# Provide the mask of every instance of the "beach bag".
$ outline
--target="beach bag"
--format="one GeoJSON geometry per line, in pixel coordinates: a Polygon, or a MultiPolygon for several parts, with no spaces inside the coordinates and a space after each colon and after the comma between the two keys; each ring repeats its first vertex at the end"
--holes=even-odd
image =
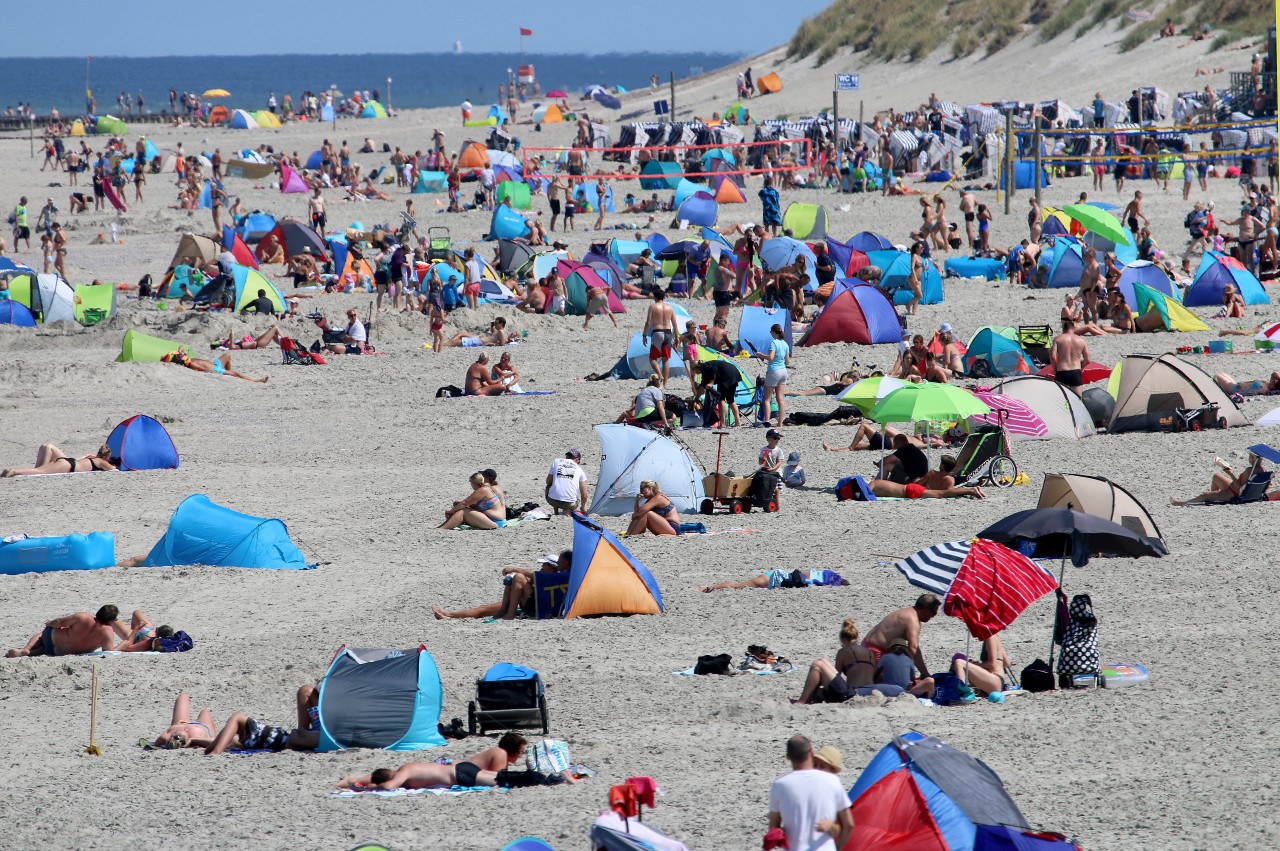
{"type": "Polygon", "coordinates": [[[526,751],[526,766],[529,771],[547,774],[557,774],[565,771],[570,767],[569,745],[563,741],[545,739],[535,744],[529,746],[526,751]]]}
{"type": "Polygon", "coordinates": [[[1062,644],[1062,652],[1057,669],[1060,684],[1069,687],[1074,676],[1081,674],[1098,674],[1100,667],[1096,636],[1097,620],[1092,608],[1091,597],[1086,594],[1079,594],[1072,598],[1069,608],[1069,618],[1062,644]]]}
{"type": "Polygon", "coordinates": [[[161,653],[185,652],[193,648],[193,641],[191,637],[183,631],[176,631],[172,636],[165,638],[158,638],[161,653]]]}
{"type": "Polygon", "coordinates": [[[727,675],[730,671],[731,656],[727,654],[719,654],[717,655],[703,655],[699,657],[694,668],[694,675],[727,675]]]}
{"type": "Polygon", "coordinates": [[[1030,692],[1041,692],[1053,690],[1054,686],[1052,669],[1043,659],[1037,658],[1023,669],[1020,676],[1020,684],[1023,689],[1030,692]]]}
{"type": "Polygon", "coordinates": [[[436,398],[456,397],[460,397],[464,395],[463,390],[453,385],[447,385],[438,389],[435,394],[436,398]]]}
{"type": "Polygon", "coordinates": [[[931,699],[936,704],[944,706],[972,703],[976,700],[973,690],[959,677],[953,673],[947,673],[935,677],[935,687],[931,699]]]}

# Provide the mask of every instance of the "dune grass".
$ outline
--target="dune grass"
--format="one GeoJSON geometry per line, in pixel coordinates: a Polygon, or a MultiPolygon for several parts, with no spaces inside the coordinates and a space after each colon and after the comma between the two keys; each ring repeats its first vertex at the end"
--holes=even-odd
{"type": "Polygon", "coordinates": [[[1126,31],[1119,48],[1128,52],[1156,36],[1166,17],[1173,19],[1181,37],[1191,28],[1207,22],[1214,31],[1213,48],[1219,48],[1240,38],[1263,38],[1272,20],[1273,6],[1253,0],[1140,0],[1136,5],[1132,0],[879,0],[835,0],[827,9],[801,23],[787,46],[789,58],[814,57],[820,65],[842,52],[865,52],[872,59],[917,61],[940,47],[949,46],[953,57],[995,53],[1026,31],[1033,31],[1040,42],[1048,41],[1070,31],[1081,39],[1097,28],[1115,20],[1126,31]],[[1123,16],[1126,10],[1136,7],[1152,12],[1153,20],[1136,24],[1123,16]]]}

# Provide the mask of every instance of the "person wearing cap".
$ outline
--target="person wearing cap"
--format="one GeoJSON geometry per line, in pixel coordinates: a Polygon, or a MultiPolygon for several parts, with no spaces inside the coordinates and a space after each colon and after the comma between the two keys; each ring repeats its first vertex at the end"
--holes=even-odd
{"type": "MultiPolygon", "coordinates": [[[[510,620],[524,615],[535,615],[535,570],[510,565],[502,570],[504,589],[501,601],[464,610],[447,611],[439,607],[432,607],[432,613],[437,620],[448,619],[476,619],[493,618],[510,620]]],[[[550,554],[542,556],[538,561],[536,572],[549,573],[568,572],[572,564],[573,550],[564,550],[558,555],[550,554]]]]}
{"type": "Polygon", "coordinates": [[[844,847],[853,832],[853,819],[849,799],[837,775],[816,767],[812,745],[806,736],[796,735],[787,740],[786,757],[793,770],[775,780],[770,789],[769,802],[769,830],[781,830],[785,835],[788,848],[800,851],[835,851],[844,847]]]}
{"type": "Polygon", "coordinates": [[[891,689],[898,693],[907,692],[920,697],[928,697],[934,690],[934,679],[926,675],[919,678],[912,678],[913,665],[910,653],[910,644],[906,638],[897,638],[890,643],[888,651],[880,657],[875,672],[875,682],[882,692],[891,689]]]}
{"type": "Polygon", "coordinates": [[[585,512],[589,504],[585,472],[580,467],[581,453],[577,448],[568,450],[563,458],[555,459],[546,475],[545,494],[556,515],[569,512],[578,507],[585,512]]]}
{"type": "Polygon", "coordinates": [[[789,487],[800,487],[806,484],[806,474],[804,468],[800,465],[801,455],[800,451],[792,451],[788,455],[786,464],[781,471],[782,482],[789,487]]]}

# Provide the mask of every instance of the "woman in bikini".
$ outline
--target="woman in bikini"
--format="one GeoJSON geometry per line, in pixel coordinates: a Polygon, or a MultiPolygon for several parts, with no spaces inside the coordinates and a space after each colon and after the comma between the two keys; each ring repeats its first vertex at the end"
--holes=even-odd
{"type": "Polygon", "coordinates": [[[12,468],[0,472],[0,477],[9,477],[101,471],[116,471],[120,459],[111,457],[111,451],[105,443],[96,453],[78,457],[67,456],[56,444],[46,443],[39,446],[35,466],[28,468],[12,468]]]}
{"type": "Polygon", "coordinates": [[[250,350],[267,348],[273,343],[278,344],[282,335],[278,326],[273,326],[256,338],[246,335],[237,341],[229,336],[211,344],[212,349],[222,348],[233,350],[250,350]]]}
{"type": "Polygon", "coordinates": [[[196,748],[209,748],[216,738],[216,722],[210,709],[206,707],[199,712],[196,720],[190,720],[190,697],[184,692],[180,692],[175,702],[170,724],[152,743],[154,747],[167,749],[196,748]]]}
{"type": "Polygon", "coordinates": [[[660,486],[656,481],[646,480],[641,482],[635,501],[632,519],[628,529],[627,535],[643,535],[646,531],[658,536],[677,536],[681,520],[676,508],[669,498],[662,494],[660,486]]]}
{"type": "Polygon", "coordinates": [[[161,362],[174,364],[185,367],[194,371],[231,376],[255,383],[267,383],[270,378],[265,376],[259,379],[255,379],[235,371],[231,369],[231,359],[229,353],[223,353],[213,360],[208,360],[193,358],[181,350],[162,355],[161,362]]]}
{"type": "Polygon", "coordinates": [[[804,688],[799,698],[791,702],[798,704],[819,703],[823,702],[836,703],[844,702],[857,693],[858,689],[873,685],[875,681],[876,663],[872,652],[858,642],[859,631],[853,619],[849,618],[844,621],[839,634],[840,648],[835,657],[834,664],[824,659],[817,659],[810,666],[804,688]]]}
{"type": "Polygon", "coordinates": [[[476,529],[492,530],[506,526],[506,508],[500,496],[489,487],[482,473],[474,473],[468,480],[473,490],[471,494],[463,500],[453,503],[451,507],[445,511],[445,521],[437,528],[444,529],[453,529],[464,523],[476,529]]]}

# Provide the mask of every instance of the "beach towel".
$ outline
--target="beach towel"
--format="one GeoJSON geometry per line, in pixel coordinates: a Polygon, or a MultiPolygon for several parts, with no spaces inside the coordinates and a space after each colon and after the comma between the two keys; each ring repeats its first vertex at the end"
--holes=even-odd
{"type": "Polygon", "coordinates": [[[484,786],[472,787],[454,786],[452,787],[436,787],[413,789],[380,790],[376,789],[352,789],[336,790],[330,793],[328,797],[337,798],[381,797],[385,798],[400,797],[416,795],[450,796],[454,797],[477,792],[487,792],[500,788],[484,786]]]}

